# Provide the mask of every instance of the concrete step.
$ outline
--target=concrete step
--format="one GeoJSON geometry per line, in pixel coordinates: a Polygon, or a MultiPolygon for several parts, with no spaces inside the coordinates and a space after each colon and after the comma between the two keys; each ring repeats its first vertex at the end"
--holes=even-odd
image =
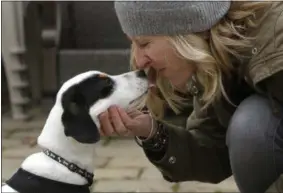
{"type": "Polygon", "coordinates": [[[15,88],[25,88],[29,86],[29,83],[26,81],[14,81],[12,86],[15,88]]]}
{"type": "Polygon", "coordinates": [[[12,67],[12,71],[15,72],[24,71],[28,69],[26,65],[22,65],[18,66],[12,67]]]}
{"type": "Polygon", "coordinates": [[[21,55],[25,53],[26,53],[26,48],[17,46],[12,48],[10,49],[12,50],[10,50],[12,54],[21,55]]]}
{"type": "Polygon", "coordinates": [[[30,98],[26,97],[12,97],[11,100],[12,103],[16,105],[20,105],[27,104],[30,102],[30,98]]]}

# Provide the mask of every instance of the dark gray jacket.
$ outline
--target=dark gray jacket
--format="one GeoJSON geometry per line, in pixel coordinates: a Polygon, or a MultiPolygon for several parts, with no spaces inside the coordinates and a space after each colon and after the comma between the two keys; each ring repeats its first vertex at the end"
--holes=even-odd
{"type": "MultiPolygon", "coordinates": [[[[147,157],[161,172],[168,181],[176,182],[194,180],[205,182],[218,183],[231,175],[231,171],[227,147],[225,143],[225,139],[228,123],[236,108],[223,100],[210,107],[206,113],[197,113],[196,108],[197,104],[194,104],[183,111],[182,115],[166,115],[165,120],[171,123],[166,125],[166,128],[169,132],[169,144],[165,154],[161,158],[148,150],[144,150],[147,157]],[[190,129],[186,129],[188,116],[194,111],[195,109],[197,118],[207,118],[203,122],[194,127],[190,127],[190,129]]],[[[271,101],[276,112],[276,104],[283,104],[283,13],[283,2],[273,2],[272,8],[266,14],[262,23],[254,32],[258,37],[255,42],[253,47],[250,51],[251,59],[246,63],[247,67],[241,82],[236,81],[240,74],[234,74],[234,79],[229,79],[224,86],[228,93],[234,103],[239,104],[245,97],[254,92],[259,92],[273,99],[271,101]]]]}

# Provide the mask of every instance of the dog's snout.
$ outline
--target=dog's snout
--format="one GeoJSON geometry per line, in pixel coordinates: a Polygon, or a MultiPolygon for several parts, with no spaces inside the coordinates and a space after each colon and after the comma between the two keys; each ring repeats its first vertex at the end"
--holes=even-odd
{"type": "Polygon", "coordinates": [[[140,70],[138,71],[137,72],[137,76],[141,78],[147,78],[147,76],[144,70],[140,70]]]}

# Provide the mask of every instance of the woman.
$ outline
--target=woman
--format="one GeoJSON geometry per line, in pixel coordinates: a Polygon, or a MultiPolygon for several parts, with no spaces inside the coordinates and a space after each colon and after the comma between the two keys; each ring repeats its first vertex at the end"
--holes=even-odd
{"type": "Polygon", "coordinates": [[[143,69],[147,71],[150,82],[155,85],[148,94],[146,106],[150,113],[145,113],[141,111],[128,112],[118,107],[112,107],[100,115],[101,129],[101,135],[134,135],[138,144],[143,148],[148,160],[158,168],[166,180],[173,182],[196,180],[204,182],[217,183],[232,175],[242,193],[263,193],[283,172],[283,40],[283,2],[206,2],[130,1],[124,2],[116,1],[115,8],[118,18],[124,32],[132,42],[131,64],[133,68],[143,69]]]}

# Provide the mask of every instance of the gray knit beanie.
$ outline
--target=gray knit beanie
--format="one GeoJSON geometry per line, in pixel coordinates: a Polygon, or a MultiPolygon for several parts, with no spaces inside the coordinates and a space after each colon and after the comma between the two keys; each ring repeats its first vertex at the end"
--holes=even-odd
{"type": "Polygon", "coordinates": [[[209,29],[221,19],[226,14],[230,7],[230,1],[207,1],[203,2],[197,1],[115,1],[115,10],[123,32],[130,36],[149,35],[170,35],[185,34],[204,31],[209,29]]]}

